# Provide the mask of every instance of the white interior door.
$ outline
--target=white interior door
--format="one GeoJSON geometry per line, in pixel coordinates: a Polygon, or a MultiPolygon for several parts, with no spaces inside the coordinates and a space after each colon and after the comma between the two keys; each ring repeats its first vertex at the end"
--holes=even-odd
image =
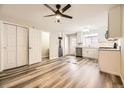
{"type": "Polygon", "coordinates": [[[29,31],[29,64],[33,64],[39,62],[41,62],[42,57],[41,56],[41,52],[42,54],[41,49],[41,31],[34,29],[30,28],[29,31]]]}
{"type": "Polygon", "coordinates": [[[4,44],[3,42],[4,46],[3,44],[4,48],[3,46],[4,49],[4,53],[3,51],[4,55],[4,59],[3,57],[4,65],[4,69],[7,69],[16,67],[16,26],[12,25],[4,24],[4,29],[3,36],[4,44]]]}
{"type": "Polygon", "coordinates": [[[17,66],[22,66],[28,64],[28,29],[26,28],[17,26],[17,66]]]}

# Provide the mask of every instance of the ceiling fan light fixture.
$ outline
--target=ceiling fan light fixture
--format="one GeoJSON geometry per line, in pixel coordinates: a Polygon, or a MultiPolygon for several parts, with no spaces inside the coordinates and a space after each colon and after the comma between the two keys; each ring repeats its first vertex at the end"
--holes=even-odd
{"type": "Polygon", "coordinates": [[[61,17],[72,19],[74,17],[67,15],[63,13],[68,10],[71,6],[70,4],[67,4],[64,8],[60,9],[61,7],[61,5],[59,4],[56,5],[57,10],[54,10],[53,8],[46,4],[43,4],[53,12],[55,13],[53,14],[44,16],[44,17],[48,17],[55,16],[55,17],[57,20],[57,22],[60,22],[61,17]]]}
{"type": "Polygon", "coordinates": [[[56,15],[56,18],[57,20],[61,18],[61,16],[60,15],[56,15]]]}

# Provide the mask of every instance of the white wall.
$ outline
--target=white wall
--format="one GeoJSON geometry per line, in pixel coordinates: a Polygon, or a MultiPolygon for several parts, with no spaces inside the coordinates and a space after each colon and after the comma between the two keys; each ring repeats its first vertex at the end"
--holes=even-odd
{"type": "Polygon", "coordinates": [[[124,84],[124,4],[122,8],[123,9],[122,12],[122,32],[121,45],[121,74],[123,81],[124,84]]]}
{"type": "Polygon", "coordinates": [[[3,21],[0,21],[0,71],[4,70],[3,69],[3,62],[2,64],[3,60],[2,58],[3,58],[2,52],[3,52],[2,46],[3,48],[3,41],[2,43],[3,39],[2,41],[3,36],[2,38],[3,30],[3,21]]]}
{"type": "Polygon", "coordinates": [[[1,34],[2,26],[2,22],[0,20],[0,71],[1,69],[1,34]]]}
{"type": "Polygon", "coordinates": [[[68,55],[69,53],[69,37],[66,35],[62,36],[64,37],[64,55],[68,55]]]}
{"type": "Polygon", "coordinates": [[[49,32],[42,32],[42,58],[47,57],[49,57],[49,32]]]}

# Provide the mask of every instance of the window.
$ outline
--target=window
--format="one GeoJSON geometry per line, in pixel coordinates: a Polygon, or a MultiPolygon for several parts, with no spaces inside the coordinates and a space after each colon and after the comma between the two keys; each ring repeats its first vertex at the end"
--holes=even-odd
{"type": "Polygon", "coordinates": [[[98,35],[96,34],[92,35],[88,35],[84,36],[83,41],[83,45],[86,47],[98,47],[98,35]]]}

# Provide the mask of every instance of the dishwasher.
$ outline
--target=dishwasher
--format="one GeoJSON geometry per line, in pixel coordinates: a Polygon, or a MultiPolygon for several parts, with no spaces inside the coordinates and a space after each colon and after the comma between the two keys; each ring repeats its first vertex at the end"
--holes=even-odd
{"type": "Polygon", "coordinates": [[[82,57],[82,48],[80,47],[76,47],[76,57],[82,57]]]}

